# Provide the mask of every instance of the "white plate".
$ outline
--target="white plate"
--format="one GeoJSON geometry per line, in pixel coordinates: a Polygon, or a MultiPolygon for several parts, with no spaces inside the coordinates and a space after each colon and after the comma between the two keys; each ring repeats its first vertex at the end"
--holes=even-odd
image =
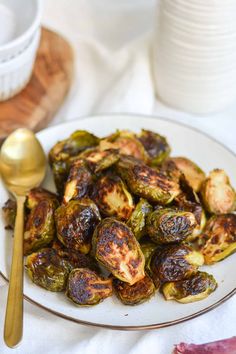
{"type": "MultiPolygon", "coordinates": [[[[232,274],[236,266],[236,253],[222,262],[212,266],[202,268],[213,274],[218,282],[218,289],[205,300],[190,304],[180,304],[173,301],[165,301],[161,294],[157,293],[149,302],[136,306],[126,306],[121,303],[113,296],[97,306],[89,308],[80,308],[75,306],[62,294],[47,291],[33,284],[26,275],[24,283],[24,292],[28,300],[64,318],[80,323],[106,327],[114,329],[136,329],[157,328],[175,324],[197,316],[217,306],[234,294],[236,290],[236,281],[232,274]]],[[[220,167],[226,170],[234,184],[236,180],[236,156],[225,147],[211,138],[198,131],[183,125],[165,119],[146,117],[134,115],[119,115],[98,116],[70,122],[46,129],[37,134],[46,152],[59,140],[65,138],[76,129],[86,129],[101,137],[118,129],[130,129],[137,132],[142,128],[154,130],[166,136],[171,144],[173,155],[182,155],[194,160],[207,172],[216,167],[220,167]]],[[[0,271],[4,277],[8,278],[9,274],[12,244],[12,238],[10,233],[4,230],[4,223],[0,218],[0,271]]],[[[0,201],[1,205],[7,200],[8,194],[0,180],[0,201]]],[[[52,176],[48,174],[44,184],[46,188],[53,189],[52,176]]]]}

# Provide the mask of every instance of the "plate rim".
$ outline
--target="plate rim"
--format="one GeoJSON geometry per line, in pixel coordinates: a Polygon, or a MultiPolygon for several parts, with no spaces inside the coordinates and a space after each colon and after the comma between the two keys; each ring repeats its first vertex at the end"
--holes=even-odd
{"type": "MultiPolygon", "coordinates": [[[[222,298],[211,305],[205,308],[190,315],[179,318],[175,320],[159,323],[147,325],[139,325],[135,326],[127,325],[123,326],[119,325],[112,325],[81,320],[64,314],[50,308],[41,304],[30,297],[24,294],[23,295],[25,300],[43,310],[60,318],[82,325],[93,327],[110,329],[111,330],[134,331],[144,330],[157,329],[168,327],[181,323],[182,323],[200,316],[216,308],[225,302],[229,299],[236,294],[236,285],[235,288],[222,298]]],[[[151,119],[157,119],[168,122],[174,125],[181,126],[201,134],[218,144],[230,153],[236,158],[236,153],[227,146],[216,139],[207,133],[195,127],[182,122],[176,121],[168,117],[159,116],[155,115],[148,115],[136,113],[117,113],[119,112],[111,113],[108,112],[103,114],[98,114],[86,116],[82,116],[68,121],[59,123],[49,127],[44,128],[36,133],[36,136],[47,131],[53,130],[53,128],[68,125],[68,123],[73,123],[88,119],[97,118],[105,118],[111,116],[121,116],[128,117],[132,119],[136,118],[151,119]]],[[[0,271],[0,276],[9,284],[9,279],[0,271]]]]}

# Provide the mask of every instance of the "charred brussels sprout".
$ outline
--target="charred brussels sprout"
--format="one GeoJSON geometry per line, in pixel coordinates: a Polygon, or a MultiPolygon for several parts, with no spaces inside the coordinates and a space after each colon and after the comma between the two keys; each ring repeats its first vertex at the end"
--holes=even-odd
{"type": "Polygon", "coordinates": [[[79,199],[84,197],[88,195],[88,193],[89,189],[92,184],[93,180],[91,173],[88,169],[84,161],[80,159],[75,161],[74,161],[70,169],[69,175],[66,183],[65,186],[64,196],[63,201],[66,205],[70,200],[75,199],[79,199]]]}
{"type": "Polygon", "coordinates": [[[157,244],[150,241],[146,241],[141,243],[140,242],[140,246],[145,259],[145,265],[147,265],[149,260],[151,256],[154,252],[158,246],[157,245],[157,244]]]}
{"type": "Polygon", "coordinates": [[[50,163],[60,160],[65,160],[69,158],[77,155],[81,152],[87,149],[95,146],[99,144],[99,140],[97,137],[90,133],[86,131],[82,130],[78,130],[71,134],[70,137],[64,140],[59,142],[53,146],[49,153],[49,159],[50,163]]]}
{"type": "Polygon", "coordinates": [[[118,279],[114,279],[113,282],[114,288],[118,297],[124,305],[137,305],[142,303],[146,301],[153,295],[154,295],[156,289],[154,284],[151,278],[147,275],[145,275],[145,277],[137,282],[133,285],[129,285],[129,284],[118,279]]]}
{"type": "Polygon", "coordinates": [[[124,223],[119,221],[114,218],[106,218],[96,227],[93,237],[93,241],[94,253],[97,260],[102,264],[117,278],[132,285],[144,277],[144,271],[145,261],[139,245],[135,237],[129,227],[124,223]]]}
{"type": "Polygon", "coordinates": [[[8,199],[5,203],[3,207],[2,206],[4,220],[5,222],[5,229],[13,230],[14,229],[16,214],[16,202],[10,199],[8,199]]]}
{"type": "Polygon", "coordinates": [[[32,209],[38,205],[42,200],[46,200],[50,201],[55,204],[55,207],[59,206],[58,205],[58,200],[56,194],[53,193],[43,188],[39,187],[38,188],[34,188],[30,190],[27,196],[26,203],[26,207],[31,210],[32,209]]]}
{"type": "Polygon", "coordinates": [[[220,261],[227,257],[236,251],[236,214],[225,214],[223,215],[213,216],[207,221],[206,227],[202,236],[205,241],[201,247],[201,251],[204,256],[206,264],[212,264],[216,262],[220,261]]]}
{"type": "Polygon", "coordinates": [[[106,216],[115,216],[122,220],[127,220],[130,216],[134,208],[134,205],[132,195],[128,191],[122,180],[117,176],[111,176],[107,175],[100,178],[96,183],[94,190],[94,201],[98,206],[102,214],[106,216]]]}
{"type": "Polygon", "coordinates": [[[199,202],[193,201],[188,200],[183,192],[175,199],[175,202],[179,209],[193,213],[194,216],[197,224],[192,233],[188,236],[186,240],[188,241],[192,241],[193,240],[200,235],[206,224],[206,215],[204,210],[202,206],[199,202]]]}
{"type": "Polygon", "coordinates": [[[185,245],[173,245],[171,246],[167,246],[161,250],[161,248],[156,250],[153,255],[150,262],[150,268],[152,279],[154,280],[155,284],[172,281],[177,281],[185,279],[196,272],[199,266],[202,266],[204,262],[204,258],[201,253],[193,250],[189,247],[185,245]]]}
{"type": "Polygon", "coordinates": [[[122,157],[117,164],[117,170],[119,175],[124,179],[132,193],[133,193],[153,202],[158,202],[162,204],[169,204],[180,192],[178,183],[170,179],[165,175],[159,171],[155,170],[139,161],[130,157],[122,157]]]}
{"type": "Polygon", "coordinates": [[[88,254],[84,254],[78,251],[73,250],[65,247],[62,243],[57,240],[56,239],[53,243],[52,248],[55,249],[60,257],[65,260],[68,261],[71,266],[71,268],[87,268],[95,271],[100,272],[100,269],[98,264],[94,258],[93,258],[88,254]]]}
{"type": "Polygon", "coordinates": [[[57,192],[61,198],[63,196],[65,185],[66,182],[69,174],[70,168],[71,163],[69,158],[66,160],[59,160],[55,162],[53,162],[51,166],[53,175],[54,181],[56,188],[57,192]]]}
{"type": "Polygon", "coordinates": [[[236,202],[236,195],[234,190],[230,183],[229,177],[226,174],[224,170],[216,169],[211,171],[208,178],[203,182],[201,190],[201,194],[204,205],[209,212],[215,214],[222,214],[231,212],[235,210],[236,202]]]}
{"type": "Polygon", "coordinates": [[[83,199],[81,200],[71,200],[68,204],[60,206],[55,213],[55,219],[57,231],[57,236],[60,241],[67,247],[74,250],[79,251],[86,254],[90,251],[91,247],[91,241],[93,232],[96,226],[100,219],[99,211],[97,207],[91,200],[87,199],[83,199]]]}
{"type": "Polygon", "coordinates": [[[139,140],[142,144],[147,152],[151,161],[151,165],[156,166],[154,165],[158,165],[164,161],[169,155],[171,151],[169,144],[167,142],[166,138],[158,134],[151,131],[145,130],[143,129],[140,135],[139,136],[139,140]]]}
{"type": "Polygon", "coordinates": [[[24,235],[24,254],[26,255],[36,251],[41,248],[49,245],[53,239],[55,234],[54,214],[55,208],[53,202],[50,200],[42,200],[32,209],[29,215],[26,225],[24,235]]]}
{"type": "Polygon", "coordinates": [[[113,149],[103,151],[96,148],[97,149],[92,149],[84,151],[80,156],[80,157],[84,159],[89,167],[94,173],[98,173],[102,171],[107,169],[116,163],[119,159],[119,155],[117,151],[118,150],[111,150],[113,149]]]}
{"type": "Polygon", "coordinates": [[[201,187],[201,185],[205,178],[205,174],[201,169],[200,167],[190,160],[184,157],[175,157],[170,159],[175,163],[177,167],[184,175],[188,183],[193,189],[195,192],[199,192],[201,187]]]}
{"type": "Polygon", "coordinates": [[[56,292],[63,291],[66,287],[67,279],[71,269],[70,263],[61,258],[57,253],[55,249],[50,248],[46,248],[39,251],[28,256],[26,260],[26,269],[29,276],[34,283],[48,290],[56,292]]]}
{"type": "Polygon", "coordinates": [[[95,305],[99,303],[108,297],[112,295],[112,279],[105,279],[100,276],[95,272],[89,269],[83,268],[77,268],[72,270],[69,276],[68,281],[66,293],[67,297],[71,300],[76,304],[82,306],[86,306],[95,305]]]}
{"type": "Polygon", "coordinates": [[[152,206],[145,199],[141,198],[139,202],[136,206],[136,207],[127,223],[128,226],[130,227],[134,234],[137,240],[139,240],[145,233],[146,218],[152,211],[152,206]]]}
{"type": "Polygon", "coordinates": [[[54,177],[55,184],[60,195],[63,195],[65,182],[66,182],[71,164],[71,158],[78,155],[78,154],[87,149],[96,146],[100,140],[97,137],[90,133],[82,130],[78,130],[72,134],[69,138],[59,142],[53,146],[49,153],[49,160],[52,170],[54,177]]]}
{"type": "Polygon", "coordinates": [[[157,243],[164,244],[182,241],[188,236],[191,235],[196,225],[197,225],[196,220],[193,214],[189,212],[181,211],[168,208],[166,209],[160,209],[156,210],[148,216],[147,221],[146,230],[152,241],[157,243]]]}
{"type": "Polygon", "coordinates": [[[142,144],[137,138],[134,133],[127,131],[117,131],[117,132],[106,138],[101,140],[100,143],[100,149],[103,150],[113,149],[118,150],[121,155],[133,156],[133,157],[143,161],[146,162],[149,160],[148,155],[142,144]]]}
{"type": "Polygon", "coordinates": [[[163,285],[162,290],[164,296],[166,300],[175,300],[181,303],[189,303],[202,300],[209,296],[217,287],[217,283],[213,276],[205,272],[198,272],[192,275],[187,279],[175,282],[168,282],[163,285]]]}

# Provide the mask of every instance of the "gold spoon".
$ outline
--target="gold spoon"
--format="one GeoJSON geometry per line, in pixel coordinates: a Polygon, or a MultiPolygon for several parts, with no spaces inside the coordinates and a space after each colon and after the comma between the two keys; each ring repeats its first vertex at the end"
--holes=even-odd
{"type": "Polygon", "coordinates": [[[33,133],[29,129],[22,128],[15,131],[6,139],[1,148],[0,157],[0,169],[3,180],[7,188],[13,195],[16,199],[17,205],[17,212],[15,224],[12,260],[5,320],[4,333],[4,339],[7,346],[13,348],[21,341],[23,329],[23,243],[24,221],[24,204],[27,193],[30,189],[39,185],[42,181],[45,175],[46,169],[46,160],[44,152],[39,142],[33,133]]]}

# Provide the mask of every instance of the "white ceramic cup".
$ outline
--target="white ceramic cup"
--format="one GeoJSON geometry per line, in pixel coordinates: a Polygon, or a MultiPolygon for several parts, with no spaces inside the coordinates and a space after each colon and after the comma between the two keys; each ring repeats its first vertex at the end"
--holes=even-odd
{"type": "Polygon", "coordinates": [[[157,95],[169,105],[179,109],[198,114],[206,114],[219,111],[236,101],[236,23],[234,14],[236,13],[236,0],[160,0],[159,4],[156,34],[154,38],[153,54],[154,76],[157,95]]]}
{"type": "Polygon", "coordinates": [[[19,92],[26,86],[30,79],[32,72],[39,43],[40,39],[40,29],[38,29],[28,46],[24,51],[12,59],[0,64],[0,101],[4,101],[10,98],[15,95],[19,92]]]}
{"type": "Polygon", "coordinates": [[[18,55],[26,49],[39,28],[40,24],[42,11],[41,0],[0,0],[0,63],[5,62],[18,55]]]}

